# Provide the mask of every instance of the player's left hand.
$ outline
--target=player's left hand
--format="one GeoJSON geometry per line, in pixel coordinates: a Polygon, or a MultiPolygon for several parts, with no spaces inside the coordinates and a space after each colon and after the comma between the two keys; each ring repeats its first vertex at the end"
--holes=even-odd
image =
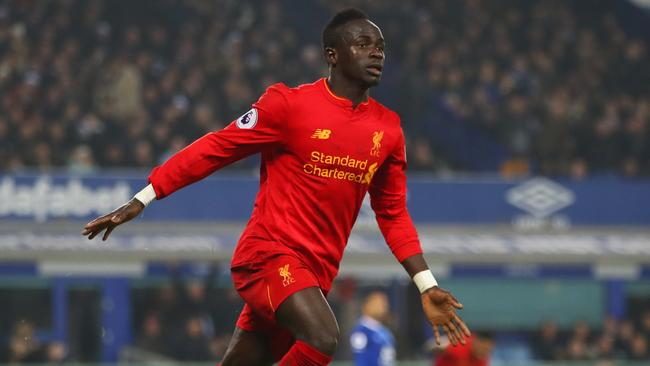
{"type": "Polygon", "coordinates": [[[439,327],[442,327],[447,335],[452,345],[465,344],[465,337],[470,337],[470,332],[468,328],[462,320],[456,313],[456,309],[462,309],[463,305],[449,292],[436,286],[427,290],[421,294],[421,298],[424,312],[433,329],[436,343],[440,346],[440,336],[439,327]]]}

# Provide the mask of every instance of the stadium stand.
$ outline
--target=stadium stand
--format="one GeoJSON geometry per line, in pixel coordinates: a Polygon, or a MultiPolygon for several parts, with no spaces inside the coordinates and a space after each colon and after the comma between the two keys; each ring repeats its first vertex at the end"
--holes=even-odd
{"type": "MultiPolygon", "coordinates": [[[[308,2],[298,5],[285,1],[237,3],[189,1],[81,1],[5,3],[0,10],[0,95],[0,166],[6,171],[66,167],[76,173],[110,167],[151,167],[207,131],[219,129],[239,115],[271,83],[282,81],[292,86],[313,80],[324,73],[320,52],[318,25],[340,4],[336,2],[308,2]],[[304,14],[314,15],[307,23],[304,14]]],[[[388,62],[382,86],[376,91],[376,97],[401,113],[410,144],[411,169],[425,171],[502,171],[505,175],[540,174],[581,177],[588,174],[648,175],[648,120],[650,113],[650,73],[647,40],[636,34],[628,34],[616,15],[607,10],[608,1],[589,2],[533,1],[523,3],[508,1],[421,2],[404,0],[397,9],[388,2],[350,1],[366,9],[383,28],[388,44],[388,62]]]]}

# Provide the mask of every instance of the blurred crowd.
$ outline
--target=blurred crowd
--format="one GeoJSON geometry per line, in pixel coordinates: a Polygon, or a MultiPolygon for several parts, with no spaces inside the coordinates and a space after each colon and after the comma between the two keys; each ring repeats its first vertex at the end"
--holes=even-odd
{"type": "MultiPolygon", "coordinates": [[[[242,301],[230,284],[227,266],[213,265],[190,267],[174,264],[165,264],[157,277],[131,283],[131,328],[128,343],[120,352],[120,361],[128,363],[187,361],[215,362],[223,357],[243,305],[242,301]]],[[[650,363],[650,312],[646,307],[631,311],[626,319],[618,320],[607,316],[597,328],[582,321],[564,329],[552,321],[545,322],[537,332],[492,329],[488,332],[474,329],[473,344],[467,348],[467,354],[504,361],[584,361],[591,362],[627,360],[650,363]],[[517,353],[521,344],[525,349],[523,353],[517,353]],[[513,348],[513,335],[517,346],[513,348]]],[[[51,334],[52,321],[48,311],[43,311],[42,300],[21,303],[20,309],[3,308],[9,315],[0,319],[0,364],[96,362],[101,359],[103,339],[106,335],[100,322],[103,303],[100,293],[85,290],[71,295],[66,343],[51,334]]],[[[348,360],[354,355],[349,339],[363,315],[368,316],[368,310],[360,314],[365,305],[364,295],[379,289],[385,294],[396,293],[404,294],[407,302],[389,311],[387,301],[377,317],[393,334],[397,360],[422,359],[430,356],[432,344],[427,342],[426,330],[430,330],[422,317],[419,293],[408,283],[391,283],[365,282],[349,276],[336,281],[328,300],[339,323],[342,336],[335,360],[348,360]],[[409,292],[402,292],[404,285],[409,292]]],[[[450,349],[449,354],[438,352],[436,357],[449,360],[459,356],[459,350],[450,349]]]]}
{"type": "MultiPolygon", "coordinates": [[[[171,264],[164,269],[170,274],[167,278],[159,278],[160,282],[152,285],[134,285],[131,290],[132,302],[130,311],[132,326],[127,341],[130,345],[121,349],[119,357],[122,362],[179,361],[217,361],[223,356],[243,304],[237,293],[230,286],[223,283],[231,278],[222,278],[219,266],[208,266],[201,275],[188,276],[177,265],[171,264]]],[[[59,364],[66,362],[96,362],[101,359],[103,339],[108,335],[101,322],[101,309],[104,303],[99,291],[70,291],[66,342],[62,342],[58,336],[52,333],[53,322],[49,307],[43,310],[42,301],[23,301],[19,312],[11,306],[4,307],[10,314],[0,319],[0,364],[15,364],[36,363],[59,364]],[[40,319],[34,314],[41,314],[40,319]]],[[[21,295],[18,291],[12,296],[4,296],[11,302],[21,303],[21,295]]]]}
{"type": "Polygon", "coordinates": [[[561,331],[555,323],[551,321],[544,324],[537,335],[531,341],[531,348],[535,359],[547,361],[606,361],[617,360],[650,361],[650,311],[643,313],[640,319],[635,321],[629,320],[619,321],[613,318],[606,318],[603,322],[601,329],[593,329],[587,324],[583,322],[576,323],[572,329],[566,332],[561,331]]]}
{"type": "Polygon", "coordinates": [[[74,172],[89,172],[101,167],[151,167],[206,132],[219,129],[244,111],[268,85],[281,80],[294,84],[311,80],[322,72],[317,39],[312,47],[297,43],[297,30],[282,22],[283,8],[279,2],[193,1],[64,1],[19,1],[0,4],[0,168],[8,171],[33,167],[44,169],[64,166],[74,172]]]}
{"type": "Polygon", "coordinates": [[[591,174],[611,173],[635,176],[649,173],[650,72],[647,42],[626,33],[611,11],[612,2],[520,1],[401,1],[398,7],[391,1],[240,1],[66,0],[58,1],[16,1],[0,3],[0,170],[66,168],[74,172],[88,172],[107,167],[151,167],[208,131],[219,129],[247,109],[268,85],[281,80],[291,86],[311,81],[327,73],[320,51],[320,29],[332,13],[346,4],[362,8],[381,26],[387,41],[387,62],[382,85],[372,94],[401,114],[408,139],[411,169],[429,171],[500,169],[506,175],[537,173],[582,177],[591,174]],[[492,147],[486,150],[467,151],[483,145],[492,147]],[[496,167],[486,163],[496,159],[496,167]]]}
{"type": "MultiPolygon", "coordinates": [[[[211,265],[205,272],[192,275],[184,274],[181,266],[169,265],[167,269],[171,276],[171,281],[147,289],[143,288],[132,292],[133,304],[133,344],[122,357],[126,361],[176,360],[181,361],[216,361],[222,358],[227,348],[244,303],[232,286],[228,266],[211,265]]],[[[340,322],[342,334],[348,334],[358,314],[358,299],[353,299],[355,292],[353,281],[343,280],[336,283],[328,297],[329,303],[340,322]]],[[[349,346],[342,341],[338,351],[338,356],[346,357],[349,346]]]]}
{"type": "Polygon", "coordinates": [[[68,349],[64,343],[56,341],[48,342],[44,342],[38,339],[34,325],[29,321],[24,319],[15,323],[10,335],[5,342],[0,343],[0,363],[13,364],[40,363],[53,365],[64,363],[67,359],[68,349]]]}
{"type": "Polygon", "coordinates": [[[134,333],[133,346],[139,351],[146,352],[135,361],[151,360],[151,356],[183,361],[213,361],[221,358],[226,349],[243,303],[236,291],[230,286],[217,286],[218,276],[218,267],[214,266],[204,277],[185,279],[177,268],[171,267],[172,280],[168,285],[134,293],[134,333]]]}
{"type": "MultiPolygon", "coordinates": [[[[633,177],[649,171],[650,153],[648,144],[650,113],[650,73],[647,42],[625,34],[611,9],[613,2],[519,1],[467,1],[458,2],[430,2],[430,8],[414,12],[407,8],[407,14],[417,14],[413,25],[418,35],[405,41],[403,90],[411,94],[408,121],[421,121],[408,128],[427,128],[418,116],[434,115],[433,120],[458,116],[457,122],[467,124],[500,143],[507,150],[501,167],[505,173],[526,173],[532,170],[549,175],[568,175],[579,178],[591,173],[618,173],[633,177]],[[431,94],[437,110],[429,111],[428,101],[414,96],[431,94]]],[[[429,129],[425,135],[441,134],[447,138],[440,129],[429,129]]]]}

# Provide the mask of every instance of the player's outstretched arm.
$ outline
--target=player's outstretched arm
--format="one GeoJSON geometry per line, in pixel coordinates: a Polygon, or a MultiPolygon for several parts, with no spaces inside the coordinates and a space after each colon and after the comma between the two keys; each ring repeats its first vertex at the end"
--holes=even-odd
{"type": "Polygon", "coordinates": [[[235,161],[280,143],[284,135],[282,128],[288,114],[286,95],[290,90],[284,85],[276,84],[267,89],[265,93],[253,106],[249,111],[220,131],[208,133],[172,156],[160,166],[154,168],[148,179],[150,183],[130,201],[108,214],[97,218],[86,225],[81,233],[92,239],[106,229],[102,239],[106,240],[115,227],[129,221],[140,214],[144,208],[155,199],[162,199],[179,189],[206,177],[215,171],[235,161]]]}
{"type": "Polygon", "coordinates": [[[456,310],[462,309],[463,305],[449,292],[437,286],[436,282],[421,254],[416,254],[404,260],[402,264],[412,278],[421,293],[421,299],[424,312],[429,322],[433,328],[435,340],[438,345],[440,344],[440,336],[439,327],[442,327],[453,345],[457,345],[458,343],[465,344],[465,336],[470,337],[470,331],[461,318],[456,314],[456,310]]]}

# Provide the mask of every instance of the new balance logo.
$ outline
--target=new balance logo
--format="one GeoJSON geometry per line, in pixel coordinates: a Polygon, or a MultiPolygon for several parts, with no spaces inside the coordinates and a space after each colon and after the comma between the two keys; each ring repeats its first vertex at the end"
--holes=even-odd
{"type": "Polygon", "coordinates": [[[313,139],[321,139],[326,140],[324,139],[329,139],[331,134],[331,130],[327,129],[316,129],[311,137],[313,139]]]}

